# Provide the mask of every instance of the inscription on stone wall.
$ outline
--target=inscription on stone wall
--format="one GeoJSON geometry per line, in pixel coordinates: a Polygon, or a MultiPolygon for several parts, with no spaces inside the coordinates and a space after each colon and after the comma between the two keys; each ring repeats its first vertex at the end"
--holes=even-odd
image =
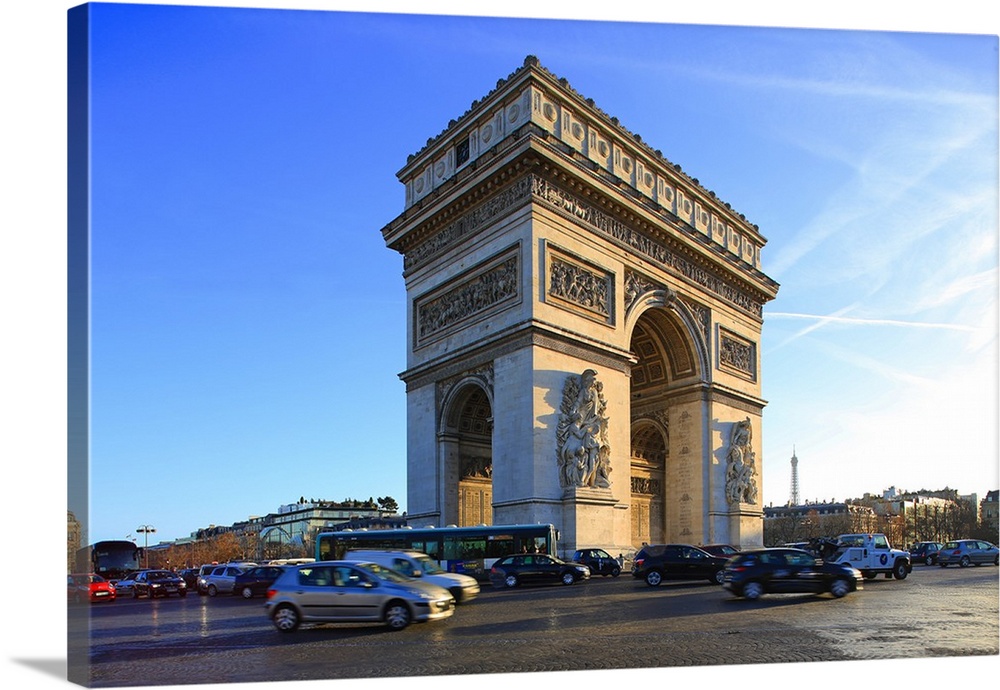
{"type": "Polygon", "coordinates": [[[489,311],[508,301],[514,302],[519,294],[518,256],[514,254],[444,293],[425,300],[418,300],[416,307],[416,333],[418,342],[422,344],[434,336],[447,330],[452,326],[489,311]]]}
{"type": "Polygon", "coordinates": [[[678,533],[682,535],[691,534],[694,527],[694,512],[695,508],[691,495],[697,493],[695,470],[700,464],[694,459],[691,445],[697,437],[698,432],[695,428],[693,417],[687,410],[683,410],[673,418],[671,442],[673,447],[679,447],[677,453],[678,461],[676,465],[676,484],[673,492],[678,501],[678,533]]]}

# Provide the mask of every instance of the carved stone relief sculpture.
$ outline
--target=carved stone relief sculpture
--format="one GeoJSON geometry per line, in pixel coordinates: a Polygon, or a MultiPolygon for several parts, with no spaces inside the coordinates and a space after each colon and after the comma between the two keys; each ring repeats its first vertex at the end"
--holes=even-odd
{"type": "Polygon", "coordinates": [[[732,504],[739,503],[757,504],[757,491],[755,455],[751,448],[752,426],[748,416],[745,420],[734,423],[730,435],[730,445],[727,454],[726,493],[728,502],[732,504]]]}
{"type": "Polygon", "coordinates": [[[579,376],[570,375],[565,382],[557,432],[557,450],[561,485],[565,488],[581,487],[610,488],[610,446],[607,440],[608,418],[601,383],[596,380],[596,371],[588,369],[579,376]]]}

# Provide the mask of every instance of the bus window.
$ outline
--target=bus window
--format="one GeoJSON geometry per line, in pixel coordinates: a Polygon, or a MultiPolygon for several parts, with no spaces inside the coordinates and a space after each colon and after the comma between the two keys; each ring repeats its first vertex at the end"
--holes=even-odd
{"type": "Polygon", "coordinates": [[[515,552],[514,541],[512,537],[507,536],[489,540],[487,543],[485,556],[488,558],[500,558],[515,552]]]}

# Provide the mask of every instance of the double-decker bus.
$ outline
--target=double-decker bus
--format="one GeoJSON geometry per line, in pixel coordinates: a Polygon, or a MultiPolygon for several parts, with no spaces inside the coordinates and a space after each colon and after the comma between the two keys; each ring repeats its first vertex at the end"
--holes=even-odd
{"type": "Polygon", "coordinates": [[[558,531],[550,524],[461,527],[441,527],[362,530],[346,530],[319,534],[316,539],[316,560],[341,560],[348,550],[369,549],[389,549],[418,551],[426,554],[438,562],[445,571],[470,575],[479,579],[488,578],[490,568],[497,559],[513,553],[541,553],[556,554],[558,531]]]}
{"type": "Polygon", "coordinates": [[[133,542],[125,540],[110,540],[97,542],[89,546],[79,549],[76,556],[76,568],[79,573],[95,573],[110,581],[116,581],[124,577],[127,573],[140,569],[140,561],[143,550],[133,542]]]}

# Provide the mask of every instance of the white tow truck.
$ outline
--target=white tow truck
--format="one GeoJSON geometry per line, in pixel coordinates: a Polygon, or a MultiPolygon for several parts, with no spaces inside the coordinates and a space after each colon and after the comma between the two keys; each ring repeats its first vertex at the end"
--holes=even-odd
{"type": "Polygon", "coordinates": [[[849,564],[861,572],[865,579],[872,579],[881,573],[888,579],[895,578],[900,580],[905,579],[912,569],[911,561],[909,552],[892,548],[885,534],[879,533],[863,533],[859,534],[842,534],[837,537],[837,551],[826,560],[837,563],[849,564]]]}

